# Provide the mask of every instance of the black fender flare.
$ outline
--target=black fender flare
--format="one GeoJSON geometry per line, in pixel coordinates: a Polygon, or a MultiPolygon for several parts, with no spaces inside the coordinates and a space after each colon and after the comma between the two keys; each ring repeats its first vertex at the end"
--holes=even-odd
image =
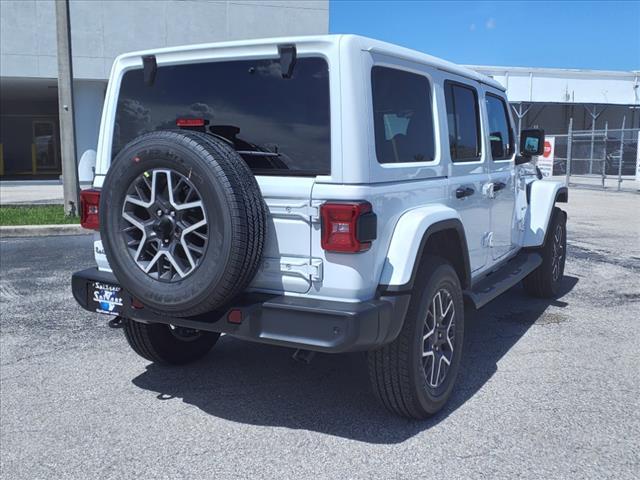
{"type": "Polygon", "coordinates": [[[555,199],[555,203],[568,203],[568,187],[564,186],[560,187],[556,193],[555,199]]]}

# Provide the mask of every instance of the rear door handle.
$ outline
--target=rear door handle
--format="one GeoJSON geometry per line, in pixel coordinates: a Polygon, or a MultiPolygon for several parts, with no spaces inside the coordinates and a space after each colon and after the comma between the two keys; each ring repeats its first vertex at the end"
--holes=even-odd
{"type": "Polygon", "coordinates": [[[497,191],[504,189],[506,186],[506,184],[502,182],[495,182],[493,186],[493,190],[494,192],[497,191]]]}
{"type": "Polygon", "coordinates": [[[460,187],[455,190],[456,197],[458,199],[473,195],[475,192],[474,188],[468,187],[460,187]]]}

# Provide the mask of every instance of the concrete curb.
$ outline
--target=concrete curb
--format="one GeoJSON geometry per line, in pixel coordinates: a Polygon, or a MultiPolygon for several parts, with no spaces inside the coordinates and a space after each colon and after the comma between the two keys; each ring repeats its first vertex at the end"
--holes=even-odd
{"type": "Polygon", "coordinates": [[[61,224],[59,225],[27,225],[5,226],[0,226],[0,238],[30,237],[49,236],[72,235],[85,235],[93,233],[93,231],[82,228],[79,224],[61,224]]]}

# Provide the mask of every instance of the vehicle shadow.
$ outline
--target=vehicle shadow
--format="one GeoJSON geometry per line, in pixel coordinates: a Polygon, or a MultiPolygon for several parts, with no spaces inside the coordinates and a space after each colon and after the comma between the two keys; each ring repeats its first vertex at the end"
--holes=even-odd
{"type": "Polygon", "coordinates": [[[334,355],[318,354],[310,365],[295,362],[291,357],[293,350],[246,342],[223,336],[209,355],[201,361],[186,367],[161,367],[154,364],[147,365],[145,372],[132,380],[136,386],[156,393],[159,400],[178,398],[201,409],[205,413],[236,422],[309,430],[375,444],[399,443],[442,421],[474,395],[497,371],[497,363],[534,323],[557,323],[566,317],[555,313],[542,316],[548,306],[565,307],[561,298],[573,289],[579,280],[574,277],[564,277],[560,300],[542,300],[529,298],[520,287],[514,288],[478,312],[468,311],[464,356],[456,387],[450,401],[439,414],[425,421],[408,420],[391,415],[378,404],[369,385],[365,355],[361,353],[334,355]]]}

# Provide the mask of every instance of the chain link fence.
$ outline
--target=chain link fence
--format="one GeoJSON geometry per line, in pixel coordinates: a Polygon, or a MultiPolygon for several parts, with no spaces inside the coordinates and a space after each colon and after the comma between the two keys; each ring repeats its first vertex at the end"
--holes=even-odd
{"type": "Polygon", "coordinates": [[[572,130],[570,121],[569,128],[569,133],[564,135],[548,135],[555,141],[553,156],[553,175],[565,176],[568,184],[581,184],[597,186],[604,188],[616,188],[620,190],[624,187],[634,188],[638,150],[638,137],[640,129],[609,129],[607,125],[604,129],[596,130],[576,131],[572,130]]]}

